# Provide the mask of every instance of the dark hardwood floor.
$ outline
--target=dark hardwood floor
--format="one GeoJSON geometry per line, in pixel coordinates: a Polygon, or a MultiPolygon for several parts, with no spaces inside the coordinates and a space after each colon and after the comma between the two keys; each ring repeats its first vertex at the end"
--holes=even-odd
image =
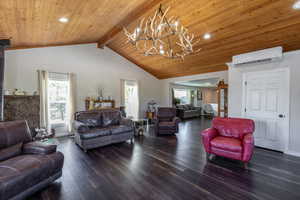
{"type": "Polygon", "coordinates": [[[300,200],[300,158],[286,155],[280,153],[257,148],[247,170],[243,169],[240,162],[234,161],[219,157],[215,157],[211,162],[206,162],[206,155],[199,135],[200,131],[210,126],[210,121],[205,119],[197,119],[180,123],[180,133],[175,136],[154,137],[152,132],[145,136],[135,138],[135,144],[125,143],[100,148],[84,153],[70,138],[62,139],[59,148],[65,155],[65,161],[62,178],[57,181],[42,191],[29,198],[50,200],[54,199],[87,200],[101,199],[122,200],[150,199],[183,200],[204,199],[219,200],[223,199],[234,200],[245,200],[249,199],[269,200],[273,199],[280,200],[300,200]]]}

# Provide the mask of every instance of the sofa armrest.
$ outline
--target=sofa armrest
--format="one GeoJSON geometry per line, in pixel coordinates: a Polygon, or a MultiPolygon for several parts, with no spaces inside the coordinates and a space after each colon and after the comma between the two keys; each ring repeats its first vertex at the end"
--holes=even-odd
{"type": "Polygon", "coordinates": [[[23,145],[22,153],[25,154],[34,154],[45,155],[50,154],[56,152],[57,145],[53,145],[45,144],[41,142],[30,142],[23,145]]]}
{"type": "Polygon", "coordinates": [[[211,153],[210,145],[210,141],[214,138],[220,134],[218,133],[217,129],[213,128],[209,128],[201,132],[202,139],[205,149],[207,153],[211,153]]]}
{"type": "Polygon", "coordinates": [[[242,159],[244,162],[248,162],[251,158],[253,153],[254,145],[254,141],[253,134],[251,133],[246,134],[243,138],[243,155],[242,159]]]}
{"type": "Polygon", "coordinates": [[[133,127],[134,125],[133,126],[133,121],[131,119],[125,118],[121,118],[120,125],[123,125],[133,127]]]}
{"type": "Polygon", "coordinates": [[[181,108],[177,108],[176,111],[176,115],[180,118],[184,118],[184,116],[185,110],[181,108]]]}
{"type": "Polygon", "coordinates": [[[89,126],[86,124],[82,122],[75,120],[74,119],[73,126],[76,132],[80,133],[84,133],[90,130],[89,126]]]}

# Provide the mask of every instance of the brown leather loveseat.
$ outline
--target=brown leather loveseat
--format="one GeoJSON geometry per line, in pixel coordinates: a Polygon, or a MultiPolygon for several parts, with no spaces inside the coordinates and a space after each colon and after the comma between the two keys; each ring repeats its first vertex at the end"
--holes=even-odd
{"type": "Polygon", "coordinates": [[[62,175],[62,170],[64,158],[63,154],[59,152],[56,152],[56,145],[46,145],[42,143],[32,142],[30,131],[26,121],[13,121],[11,122],[0,122],[0,200],[8,200],[24,199],[28,196],[51,183],[62,175]]]}
{"type": "Polygon", "coordinates": [[[104,109],[102,110],[83,111],[75,113],[75,119],[74,123],[75,133],[75,141],[85,152],[89,149],[91,149],[115,143],[119,143],[128,140],[133,140],[134,134],[134,129],[132,120],[123,118],[119,109],[104,109]]]}

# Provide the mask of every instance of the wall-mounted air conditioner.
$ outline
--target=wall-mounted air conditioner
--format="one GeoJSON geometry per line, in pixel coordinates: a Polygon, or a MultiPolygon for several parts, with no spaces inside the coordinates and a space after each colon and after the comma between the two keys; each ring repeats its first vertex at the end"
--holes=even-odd
{"type": "Polygon", "coordinates": [[[266,63],[279,60],[282,59],[282,55],[283,55],[282,51],[283,51],[282,47],[274,47],[276,48],[271,48],[257,51],[243,54],[237,55],[232,57],[232,65],[235,67],[239,67],[253,64],[257,64],[266,63]]]}

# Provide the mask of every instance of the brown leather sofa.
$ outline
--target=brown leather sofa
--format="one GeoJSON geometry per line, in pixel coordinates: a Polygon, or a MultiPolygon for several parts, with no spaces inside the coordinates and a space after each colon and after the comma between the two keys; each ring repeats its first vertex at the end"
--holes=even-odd
{"type": "Polygon", "coordinates": [[[75,113],[74,127],[75,129],[75,141],[85,152],[89,149],[91,149],[115,143],[125,142],[123,141],[129,140],[133,141],[134,133],[134,129],[132,120],[123,118],[119,109],[104,109],[103,110],[83,111],[75,113]]]}
{"type": "Polygon", "coordinates": [[[14,121],[10,122],[0,122],[0,199],[2,200],[11,199],[9,200],[23,199],[37,191],[45,187],[52,182],[60,177],[61,177],[64,158],[63,154],[59,152],[56,152],[56,145],[46,145],[42,143],[32,142],[30,131],[26,121],[14,121]]]}
{"type": "Polygon", "coordinates": [[[180,121],[181,120],[177,117],[176,116],[176,108],[163,107],[159,107],[157,111],[157,114],[155,120],[155,131],[157,136],[165,134],[173,134],[178,133],[178,125],[180,121]]]}

